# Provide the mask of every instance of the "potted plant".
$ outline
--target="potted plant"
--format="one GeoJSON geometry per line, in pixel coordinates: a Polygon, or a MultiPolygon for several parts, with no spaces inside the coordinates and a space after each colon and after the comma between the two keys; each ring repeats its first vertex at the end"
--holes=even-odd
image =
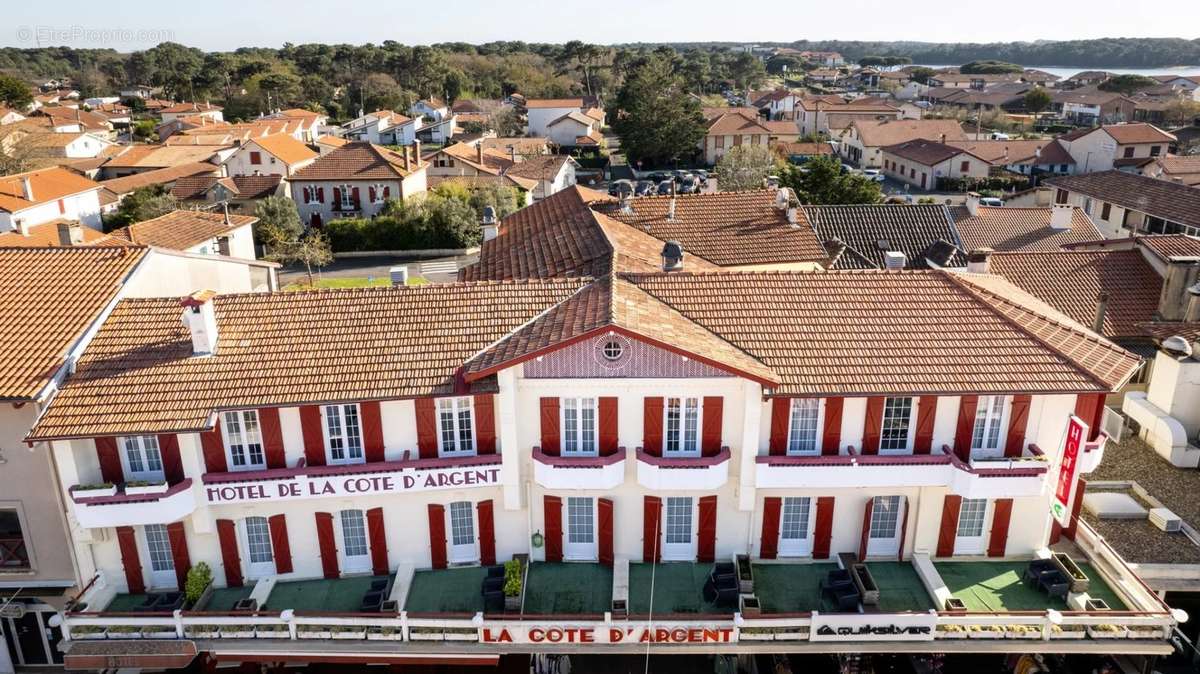
{"type": "Polygon", "coordinates": [[[71,488],[71,493],[76,493],[83,498],[90,498],[108,496],[113,496],[116,492],[116,487],[113,483],[99,483],[78,485],[71,488]]]}
{"type": "Polygon", "coordinates": [[[409,638],[414,641],[441,641],[445,639],[443,628],[433,627],[409,627],[409,638]]]}
{"type": "Polygon", "coordinates": [[[200,603],[201,598],[210,591],[213,577],[211,567],[205,562],[199,562],[188,569],[185,585],[185,597],[187,606],[192,607],[200,603]]]}
{"type": "Polygon", "coordinates": [[[165,481],[157,481],[133,480],[125,483],[124,488],[124,492],[128,495],[135,495],[158,494],[165,492],[169,488],[169,484],[165,481]]]}
{"type": "Polygon", "coordinates": [[[968,638],[968,630],[964,626],[949,624],[947,625],[939,625],[937,628],[938,638],[955,639],[964,639],[968,638]]]}
{"type": "Polygon", "coordinates": [[[185,635],[190,638],[201,639],[214,639],[219,637],[220,629],[219,625],[201,624],[194,625],[185,625],[185,635]]]}
{"type": "Polygon", "coordinates": [[[739,585],[739,592],[745,594],[754,594],[754,589],[753,570],[749,555],[744,555],[740,554],[735,556],[735,564],[739,585]]]}
{"type": "Polygon", "coordinates": [[[479,637],[479,632],[477,628],[471,627],[458,628],[457,627],[444,628],[444,637],[446,641],[466,641],[470,642],[477,641],[479,637]]]}
{"type": "Polygon", "coordinates": [[[1037,639],[1041,638],[1041,628],[1037,626],[1027,625],[1014,625],[1007,625],[1005,629],[1005,637],[1011,639],[1037,639]]]}
{"type": "Polygon", "coordinates": [[[136,639],[141,638],[141,631],[139,627],[134,625],[116,625],[108,628],[108,637],[111,639],[136,639]]]}
{"type": "Polygon", "coordinates": [[[999,639],[1004,637],[1004,628],[999,625],[982,625],[971,626],[970,638],[975,639],[999,639]]]}
{"type": "Polygon", "coordinates": [[[1053,553],[1052,559],[1055,564],[1070,580],[1070,592],[1087,592],[1089,585],[1089,579],[1067,553],[1053,553]]]}
{"type": "Polygon", "coordinates": [[[950,597],[945,600],[944,610],[948,612],[954,613],[966,611],[965,603],[960,598],[954,597],[950,597]]]}
{"type": "Polygon", "coordinates": [[[290,634],[287,623],[272,623],[270,624],[260,624],[255,626],[255,633],[258,638],[279,639],[285,639],[290,638],[290,634]]]}
{"type": "Polygon", "coordinates": [[[739,610],[742,615],[748,617],[756,617],[761,615],[761,606],[757,597],[752,594],[739,594],[739,610]]]}
{"type": "Polygon", "coordinates": [[[1117,639],[1126,637],[1128,631],[1126,627],[1110,624],[1101,624],[1099,625],[1087,626],[1087,633],[1090,638],[1095,639],[1117,639]]]}
{"type": "Polygon", "coordinates": [[[106,633],[107,627],[99,625],[72,625],[70,628],[71,639],[88,640],[106,639],[106,633]]]}
{"type": "Polygon", "coordinates": [[[335,625],[331,627],[331,634],[333,639],[341,639],[345,640],[360,639],[364,639],[366,634],[366,625],[335,625]]]}
{"type": "Polygon", "coordinates": [[[254,625],[232,624],[224,624],[220,626],[220,636],[224,639],[250,639],[255,637],[254,625]]]}
{"type": "Polygon", "coordinates": [[[505,598],[505,612],[515,612],[521,609],[522,601],[523,583],[521,562],[517,559],[513,559],[504,563],[504,581],[503,590],[505,598]]]}
{"type": "Polygon", "coordinates": [[[386,625],[382,626],[377,626],[373,627],[368,631],[366,636],[368,640],[387,640],[398,641],[403,639],[403,632],[401,626],[395,626],[386,625]]]}
{"type": "Polygon", "coordinates": [[[148,625],[139,628],[143,639],[175,639],[178,635],[173,625],[148,625]]]}
{"type": "Polygon", "coordinates": [[[330,626],[326,625],[316,625],[302,624],[297,626],[297,634],[298,638],[309,639],[332,639],[332,630],[330,626]]]}

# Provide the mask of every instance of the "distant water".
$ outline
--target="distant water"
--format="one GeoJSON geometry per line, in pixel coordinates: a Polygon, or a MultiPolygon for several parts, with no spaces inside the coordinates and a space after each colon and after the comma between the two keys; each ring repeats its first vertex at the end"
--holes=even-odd
{"type": "MultiPolygon", "coordinates": [[[[1076,67],[1042,66],[1031,65],[1024,67],[1043,71],[1059,77],[1065,79],[1084,71],[1105,71],[1117,74],[1134,74],[1147,76],[1168,75],[1200,75],[1200,65],[1194,66],[1180,66],[1156,68],[1114,68],[1098,67],[1082,68],[1076,67]]],[[[915,64],[936,69],[957,66],[945,65],[937,65],[915,64]]]]}

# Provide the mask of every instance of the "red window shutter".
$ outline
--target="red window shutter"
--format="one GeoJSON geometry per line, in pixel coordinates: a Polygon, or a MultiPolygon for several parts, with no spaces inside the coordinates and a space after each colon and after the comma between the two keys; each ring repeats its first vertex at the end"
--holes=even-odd
{"type": "Polygon", "coordinates": [[[494,396],[490,394],[474,395],[473,408],[476,437],[477,453],[483,455],[492,455],[496,453],[496,430],[494,404],[494,396]]]}
{"type": "Polygon", "coordinates": [[[545,561],[550,562],[561,562],[563,557],[562,538],[562,505],[561,498],[545,494],[544,499],[545,551],[545,561]]]}
{"type": "Polygon", "coordinates": [[[717,522],[717,495],[700,497],[698,504],[698,535],[697,558],[698,562],[713,562],[715,558],[715,545],[717,522]]]}
{"type": "Polygon", "coordinates": [[[661,498],[647,495],[644,499],[643,544],[643,562],[650,563],[660,561],[661,520],[662,504],[661,498]]]}
{"type": "Polygon", "coordinates": [[[961,396],[955,436],[954,453],[965,462],[970,459],[971,444],[978,401],[978,395],[961,396]]]}
{"type": "Polygon", "coordinates": [[[333,526],[333,519],[332,514],[324,512],[316,512],[315,517],[319,552],[321,559],[324,578],[333,579],[340,577],[339,566],[333,526]]]}
{"type": "Polygon", "coordinates": [[[832,529],[835,503],[835,497],[817,497],[816,517],[814,525],[814,538],[812,555],[814,559],[825,559],[830,558],[832,529]]]}
{"type": "Polygon", "coordinates": [[[389,571],[388,553],[383,511],[382,507],[376,507],[367,510],[366,514],[367,526],[372,564],[372,572],[376,575],[387,575],[389,571]]]}
{"type": "Polygon", "coordinates": [[[335,209],[340,208],[341,202],[341,191],[339,187],[334,187],[332,191],[333,205],[335,209]]]}
{"type": "Polygon", "coordinates": [[[759,557],[763,559],[775,559],[778,554],[778,543],[780,532],[781,507],[782,501],[780,497],[765,497],[764,504],[760,544],[759,557]]]}
{"type": "Polygon", "coordinates": [[[178,437],[174,434],[159,434],[157,438],[165,478],[168,483],[173,485],[185,480],[185,475],[178,443],[178,437]]]}
{"type": "Polygon", "coordinates": [[[957,529],[962,497],[957,495],[947,494],[944,498],[943,510],[938,542],[936,550],[936,557],[953,557],[957,533],[957,529]]]}
{"type": "Polygon", "coordinates": [[[993,511],[993,517],[987,552],[988,557],[1003,557],[1006,551],[1007,541],[1013,503],[1013,498],[1003,498],[994,500],[993,511]]]}
{"type": "Polygon", "coordinates": [[[183,522],[175,522],[166,525],[166,530],[174,564],[177,581],[179,590],[183,590],[186,586],[187,573],[191,566],[185,531],[183,522]]]}
{"type": "Polygon", "coordinates": [[[278,574],[291,573],[293,569],[288,532],[286,522],[286,516],[281,514],[271,516],[268,520],[275,566],[278,574]]]}
{"type": "Polygon", "coordinates": [[[415,402],[415,413],[419,455],[421,459],[438,457],[438,422],[435,402],[433,398],[417,398],[415,402]]]}
{"type": "Polygon", "coordinates": [[[376,189],[374,185],[368,187],[369,202],[373,202],[372,203],[376,201],[376,189]]]}
{"type": "Polygon", "coordinates": [[[841,429],[843,412],[844,398],[827,398],[825,402],[823,435],[821,449],[822,455],[838,455],[840,451],[841,429]]]}
{"type": "Polygon", "coordinates": [[[721,452],[722,438],[723,396],[703,397],[701,447],[703,456],[715,456],[721,452]]]}
{"type": "Polygon", "coordinates": [[[123,469],[117,445],[117,439],[113,437],[97,437],[94,441],[101,471],[102,480],[107,483],[119,484],[124,482],[123,469]]]}
{"type": "Polygon", "coordinates": [[[428,509],[430,540],[431,566],[435,569],[442,569],[447,567],[447,556],[444,505],[436,504],[429,504],[428,509]]]}
{"type": "Polygon", "coordinates": [[[279,413],[278,408],[262,408],[257,410],[264,448],[265,461],[267,468],[286,468],[286,459],[279,413]]]}
{"type": "Polygon", "coordinates": [[[861,532],[859,555],[859,560],[861,561],[866,559],[868,549],[871,520],[874,502],[874,498],[868,498],[864,510],[864,514],[861,532]]]}
{"type": "Polygon", "coordinates": [[[127,588],[130,594],[139,594],[145,592],[145,587],[134,528],[127,526],[116,527],[116,535],[127,582],[127,588]]]}
{"type": "Polygon", "coordinates": [[[253,151],[250,154],[250,163],[253,165],[257,165],[261,164],[261,156],[259,152],[253,151]]]}
{"type": "Polygon", "coordinates": [[[769,454],[773,456],[786,456],[790,427],[791,398],[772,398],[769,438],[769,454]]]}
{"type": "Polygon", "coordinates": [[[663,397],[645,397],[644,402],[643,437],[643,449],[649,456],[661,456],[663,439],[663,421],[664,401],[663,397]]]}
{"type": "Polygon", "coordinates": [[[541,397],[540,402],[540,425],[541,447],[542,452],[549,456],[558,456],[560,451],[559,402],[558,397],[541,397]]]}
{"type": "Polygon", "coordinates": [[[384,185],[383,190],[383,198],[386,202],[386,200],[390,199],[390,185],[384,185]]]}
{"type": "Polygon", "coordinates": [[[867,455],[878,454],[882,425],[883,411],[886,398],[881,396],[868,397],[864,424],[862,454],[867,455]]]}
{"type": "Polygon", "coordinates": [[[318,202],[324,204],[325,202],[324,191],[323,187],[316,187],[317,199],[318,202]]]}
{"type": "Polygon", "coordinates": [[[381,462],[385,460],[385,446],[382,425],[380,401],[366,401],[359,404],[362,427],[362,434],[364,449],[364,457],[367,462],[381,462]]]}
{"type": "Polygon", "coordinates": [[[914,454],[927,454],[931,452],[937,401],[937,396],[923,396],[919,398],[916,430],[914,444],[914,454]]]}
{"type": "Polygon", "coordinates": [[[908,515],[907,500],[907,496],[901,496],[901,511],[899,514],[900,533],[898,551],[897,557],[899,561],[903,562],[904,549],[907,533],[908,515]]]}
{"type": "Polygon", "coordinates": [[[619,443],[618,428],[618,397],[599,397],[598,405],[599,424],[598,428],[599,454],[603,456],[611,456],[617,452],[619,443]]]}
{"type": "Polygon", "coordinates": [[[1031,402],[1031,395],[1027,394],[1013,395],[1009,419],[1009,423],[1005,443],[1005,457],[1020,457],[1024,453],[1025,445],[1025,436],[1031,402]]]}
{"type": "Polygon", "coordinates": [[[487,566],[494,565],[496,561],[496,547],[494,523],[494,509],[492,500],[485,500],[477,503],[478,533],[481,564],[487,566]]]}
{"type": "Polygon", "coordinates": [[[65,204],[65,199],[58,199],[57,203],[60,215],[65,215],[66,211],[65,204]]]}
{"type": "Polygon", "coordinates": [[[216,525],[227,587],[240,587],[244,584],[241,570],[239,550],[234,520],[218,519],[216,525]]]}
{"type": "Polygon", "coordinates": [[[308,405],[299,407],[306,465],[311,466],[326,466],[326,456],[324,436],[322,426],[323,422],[321,406],[316,405],[308,405]]]}
{"type": "Polygon", "coordinates": [[[1101,429],[1104,407],[1105,394],[1078,394],[1076,400],[1075,413],[1083,422],[1089,425],[1088,440],[1095,440],[1101,429]]]}
{"type": "Polygon", "coordinates": [[[303,203],[307,204],[310,203],[310,187],[303,187],[302,189],[303,203]]]}
{"type": "Polygon", "coordinates": [[[223,473],[228,471],[221,430],[221,418],[218,414],[216,425],[213,429],[200,433],[201,446],[207,472],[214,473],[223,473]]]}
{"type": "Polygon", "coordinates": [[[351,192],[353,205],[357,208],[360,204],[360,191],[358,186],[353,186],[351,192]]]}
{"type": "Polygon", "coordinates": [[[614,563],[614,523],[613,500],[600,498],[597,502],[598,516],[598,559],[600,564],[612,567],[614,563]]]}

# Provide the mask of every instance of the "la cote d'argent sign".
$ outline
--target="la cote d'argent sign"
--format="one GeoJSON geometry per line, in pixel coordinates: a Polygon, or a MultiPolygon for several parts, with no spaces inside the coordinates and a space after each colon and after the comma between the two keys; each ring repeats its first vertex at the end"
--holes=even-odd
{"type": "MultiPolygon", "coordinates": [[[[224,504],[268,501],[363,496],[493,486],[500,483],[500,464],[490,464],[418,469],[413,467],[405,467],[376,472],[362,472],[335,474],[292,474],[273,478],[247,475],[245,480],[206,483],[204,489],[207,501],[212,504],[224,504]]],[[[223,474],[228,480],[234,474],[223,474]]]]}

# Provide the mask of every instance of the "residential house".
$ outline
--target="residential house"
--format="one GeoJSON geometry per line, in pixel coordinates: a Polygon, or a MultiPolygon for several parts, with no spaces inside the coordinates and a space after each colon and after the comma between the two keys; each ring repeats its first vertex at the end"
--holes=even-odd
{"type": "Polygon", "coordinates": [[[828,142],[780,142],[775,146],[781,154],[793,163],[803,163],[817,157],[833,157],[836,153],[832,144],[828,142]]]}
{"type": "Polygon", "coordinates": [[[210,122],[224,122],[223,107],[211,103],[181,102],[158,110],[162,123],[169,123],[182,118],[202,118],[210,122]]]}
{"type": "Polygon", "coordinates": [[[435,97],[430,97],[432,98],[419,100],[410,107],[408,113],[413,117],[418,117],[425,116],[430,118],[431,122],[440,122],[451,115],[450,107],[442,99],[435,97]]]}
{"type": "Polygon", "coordinates": [[[805,73],[804,78],[807,83],[830,86],[838,84],[844,77],[844,74],[839,70],[835,68],[816,68],[805,73]]]}
{"type": "Polygon", "coordinates": [[[797,107],[801,100],[801,95],[788,89],[779,88],[758,93],[751,104],[755,108],[768,111],[768,119],[776,121],[785,120],[796,120],[798,116],[797,107]]]}
{"type": "Polygon", "coordinates": [[[803,213],[829,257],[828,269],[930,269],[964,267],[966,259],[959,236],[944,205],[923,205],[877,204],[873,205],[808,205],[803,208],[803,213]]]}
{"type": "Polygon", "coordinates": [[[885,175],[921,190],[940,190],[942,179],[982,179],[988,177],[990,164],[985,160],[961,148],[931,140],[917,139],[882,148],[882,168],[885,175]]]}
{"type": "Polygon", "coordinates": [[[234,152],[223,164],[229,176],[278,175],[288,179],[297,171],[311,164],[319,154],[287,134],[275,134],[270,136],[252,139],[238,143],[234,152]]]}
{"type": "Polygon", "coordinates": [[[1065,246],[1100,241],[1104,238],[1096,226],[1082,209],[1061,203],[1048,207],[989,207],[981,205],[979,196],[973,193],[968,195],[965,205],[950,208],[950,213],[964,250],[968,252],[984,248],[997,252],[1041,252],[1056,251],[1065,246]]]}
{"type": "Polygon", "coordinates": [[[341,137],[331,135],[324,135],[315,143],[320,155],[326,154],[351,142],[341,137]]]}
{"type": "Polygon", "coordinates": [[[841,135],[839,151],[843,158],[864,168],[883,168],[883,148],[919,139],[943,142],[968,140],[957,120],[928,119],[914,120],[889,119],[880,121],[872,120],[854,120],[841,135]]]}
{"type": "Polygon", "coordinates": [[[305,128],[298,140],[307,143],[316,143],[324,134],[322,130],[326,125],[329,118],[326,114],[298,108],[292,108],[277,111],[263,117],[263,119],[278,119],[298,121],[302,122],[305,128]]]}
{"type": "Polygon", "coordinates": [[[61,167],[52,167],[0,177],[0,232],[23,231],[51,221],[64,220],[76,221],[97,230],[101,229],[101,207],[99,194],[101,185],[77,173],[61,167]]]}
{"type": "Polygon", "coordinates": [[[947,144],[965,150],[998,168],[1028,176],[1039,176],[1045,174],[1065,175],[1074,172],[1075,160],[1059,140],[968,140],[966,141],[947,141],[947,144]]]}
{"type": "Polygon", "coordinates": [[[1056,139],[1074,159],[1078,173],[1106,171],[1113,168],[1124,168],[1135,169],[1154,158],[1167,155],[1171,143],[1175,142],[1175,137],[1150,124],[1137,123],[1103,125],[1098,127],[1077,130],[1060,136],[1056,139]]]}
{"type": "Polygon", "coordinates": [[[1094,87],[1106,81],[1112,77],[1114,74],[1106,71],[1082,71],[1062,81],[1061,86],[1064,89],[1076,89],[1084,87],[1094,87]]]}
{"type": "Polygon", "coordinates": [[[26,117],[18,111],[4,106],[0,106],[0,125],[5,125],[14,123],[26,119],[26,117]]]}
{"type": "Polygon", "coordinates": [[[473,146],[460,142],[437,151],[427,158],[429,165],[427,170],[431,187],[446,181],[466,182],[473,185],[491,181],[516,189],[527,196],[526,203],[542,199],[575,184],[575,170],[578,166],[574,159],[565,155],[518,155],[512,152],[507,153],[497,149],[485,149],[481,143],[473,146]]]}
{"type": "Polygon", "coordinates": [[[742,145],[760,145],[766,148],[773,132],[753,114],[747,114],[739,109],[732,112],[720,112],[708,118],[706,124],[706,133],[701,146],[705,162],[711,165],[715,164],[729,149],[742,145]]]}
{"type": "Polygon", "coordinates": [[[420,157],[419,142],[398,152],[372,143],[353,142],[329,152],[294,174],[290,181],[291,194],[298,207],[302,221],[313,227],[320,227],[325,223],[336,218],[375,217],[389,199],[405,200],[426,191],[426,165],[420,157]]]}
{"type": "Polygon", "coordinates": [[[1053,178],[1043,183],[1055,190],[1054,203],[1081,206],[1108,238],[1118,238],[1144,234],[1175,234],[1200,235],[1200,190],[1173,182],[1133,174],[1116,170],[1053,178]]]}
{"type": "Polygon", "coordinates": [[[1179,156],[1175,155],[1169,155],[1155,159],[1149,166],[1143,168],[1140,174],[1194,187],[1200,186],[1200,155],[1179,156]]]}
{"type": "Polygon", "coordinates": [[[271,196],[289,196],[286,182],[278,175],[249,175],[222,177],[211,175],[196,175],[177,178],[170,189],[170,196],[185,205],[202,207],[209,204],[226,203],[231,211],[254,214],[258,201],[271,196]]]}
{"type": "MultiPolygon", "coordinates": [[[[363,141],[376,144],[383,142],[383,131],[395,127],[409,127],[408,132],[401,131],[399,140],[407,140],[408,142],[394,144],[409,145],[415,137],[416,124],[414,119],[390,110],[377,110],[370,113],[360,115],[356,118],[342,125],[343,137],[349,140],[358,141],[363,141]]],[[[396,132],[392,131],[389,140],[395,140],[396,132]]]]}
{"type": "Polygon", "coordinates": [[[900,113],[896,106],[888,103],[876,101],[853,101],[849,102],[838,96],[825,95],[800,98],[795,113],[803,136],[822,134],[833,135],[833,129],[844,129],[852,120],[857,118],[877,120],[887,118],[900,118],[900,113]],[[838,120],[830,119],[830,115],[839,115],[838,120]]]}
{"type": "Polygon", "coordinates": [[[134,244],[174,250],[199,255],[217,255],[252,261],[257,257],[253,238],[252,225],[259,221],[257,217],[218,211],[175,210],[161,216],[115,229],[105,238],[93,245],[115,245],[134,244]]]}
{"type": "MultiPolygon", "coordinates": [[[[559,131],[558,138],[562,140],[571,140],[565,145],[574,145],[574,138],[569,137],[569,130],[581,130],[582,118],[588,118],[588,128],[598,131],[604,126],[604,111],[582,98],[570,98],[566,99],[529,99],[525,101],[527,119],[526,136],[546,137],[562,146],[550,129],[556,121],[563,125],[563,130],[559,131]],[[571,113],[579,113],[574,117],[569,117],[570,122],[565,119],[571,113]]],[[[577,133],[577,137],[587,133],[577,133]]]]}
{"type": "Polygon", "coordinates": [[[120,90],[120,96],[122,99],[135,97],[145,99],[150,98],[160,92],[160,88],[153,87],[149,85],[134,85],[120,90]]]}
{"type": "Polygon", "coordinates": [[[545,155],[550,153],[549,140],[545,138],[507,137],[483,137],[476,142],[486,150],[498,149],[515,160],[512,155],[523,156],[545,155]]]}
{"type": "Polygon", "coordinates": [[[192,162],[130,174],[117,178],[103,180],[98,183],[101,187],[100,196],[101,212],[109,212],[115,210],[123,198],[138,189],[153,186],[160,186],[169,192],[178,180],[191,176],[201,176],[220,177],[222,167],[209,162],[192,162]]]}
{"type": "Polygon", "coordinates": [[[840,53],[833,51],[817,51],[805,50],[799,52],[799,56],[805,60],[832,68],[840,67],[846,63],[844,58],[840,53]]]}
{"type": "Polygon", "coordinates": [[[94,158],[109,153],[118,146],[114,143],[98,136],[88,133],[75,132],[53,133],[35,133],[20,133],[15,136],[6,136],[0,140],[0,146],[7,146],[11,143],[18,143],[37,159],[43,160],[94,158]]]}
{"type": "Polygon", "coordinates": [[[112,122],[103,114],[71,108],[56,106],[39,108],[31,117],[45,117],[50,120],[50,127],[56,132],[87,132],[108,140],[115,139],[112,122]]]}
{"type": "Polygon", "coordinates": [[[197,163],[209,163],[219,167],[227,157],[235,151],[235,145],[137,145],[127,146],[122,152],[112,157],[102,168],[101,173],[102,179],[118,178],[155,170],[197,163]]]}
{"type": "Polygon", "coordinates": [[[1052,106],[1054,110],[1072,122],[1082,125],[1107,124],[1132,121],[1135,115],[1136,104],[1133,100],[1119,93],[1102,91],[1092,87],[1078,89],[1058,90],[1051,93],[1052,106]]]}

